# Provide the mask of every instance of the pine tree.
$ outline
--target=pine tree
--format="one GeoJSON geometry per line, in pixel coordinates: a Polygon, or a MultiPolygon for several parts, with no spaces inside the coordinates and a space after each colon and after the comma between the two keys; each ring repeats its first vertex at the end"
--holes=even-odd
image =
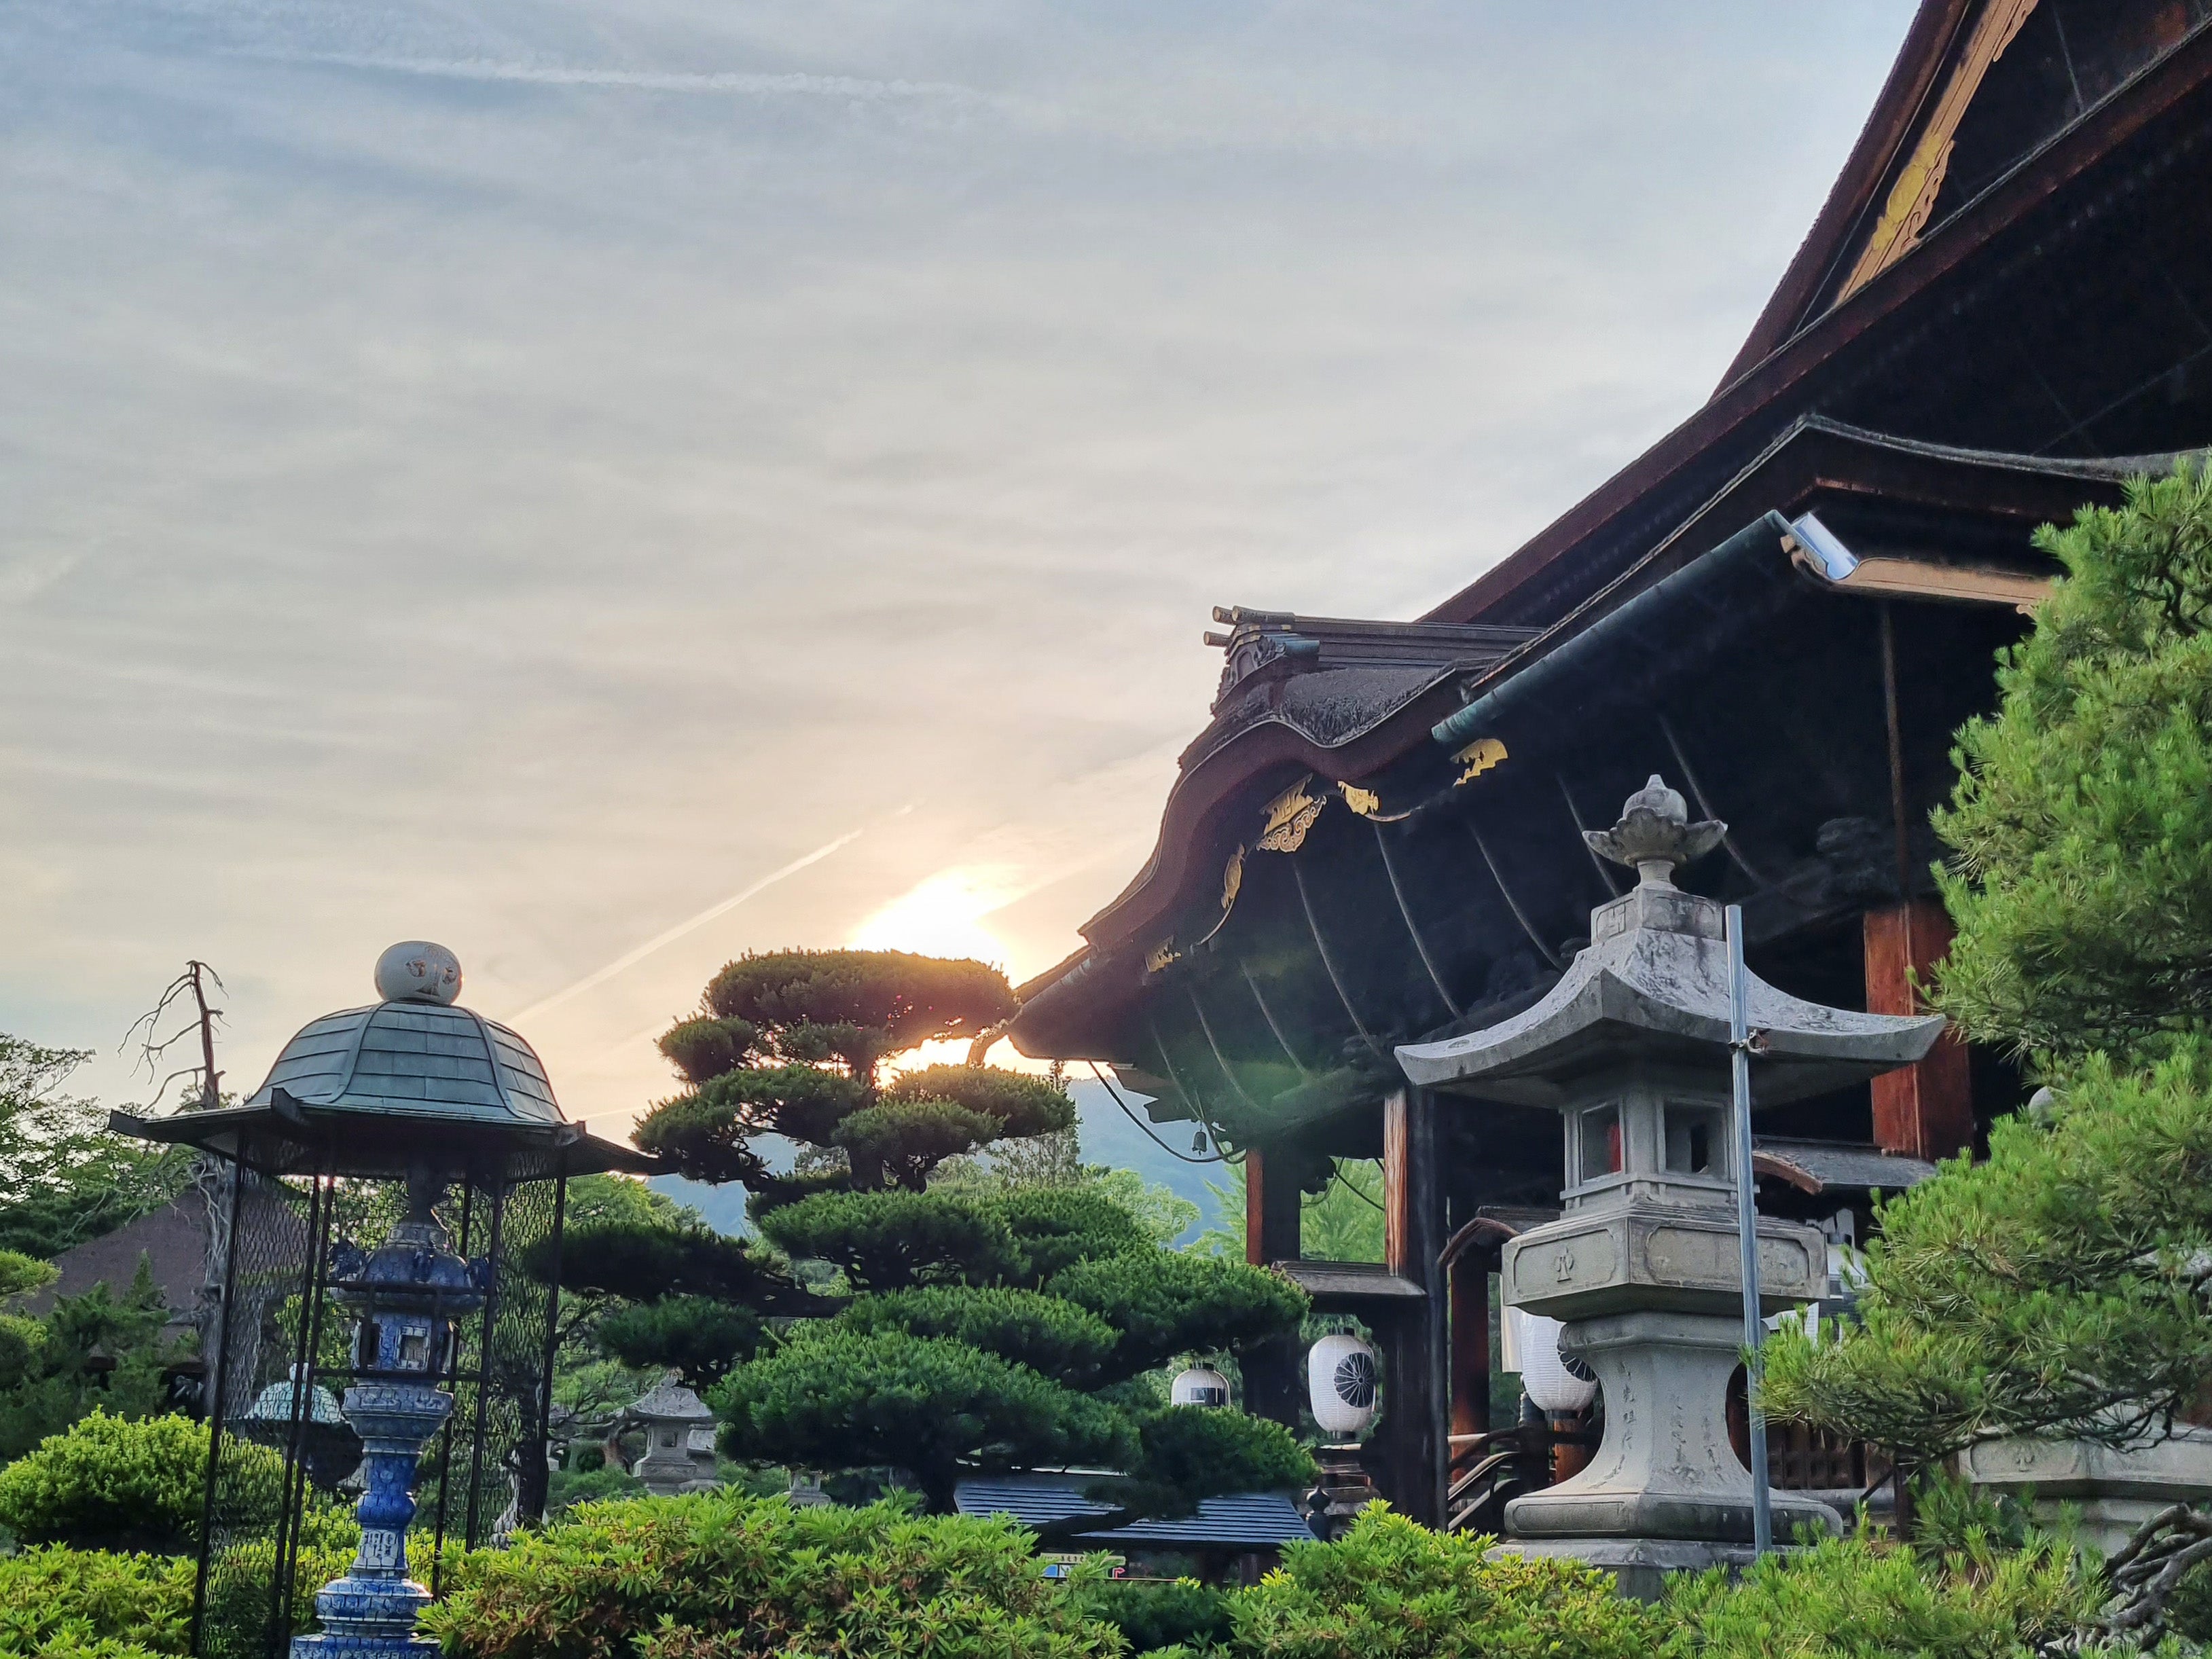
{"type": "Polygon", "coordinates": [[[665,1218],[612,1218],[576,1231],[562,1252],[562,1283],[606,1299],[596,1331],[603,1350],[629,1364],[671,1365],[705,1391],[724,1420],[724,1450],[742,1460],[824,1471],[893,1468],[944,1511],[963,1472],[1073,1464],[1118,1469],[1100,1490],[1121,1516],[1177,1511],[1212,1493],[1297,1484],[1312,1466],[1285,1428],[1231,1413],[1165,1408],[1148,1376],[1183,1352],[1235,1352],[1297,1331],[1306,1298],[1284,1279],[1237,1262],[1173,1254],[1101,1182],[1034,1187],[969,1180],[931,1191],[928,1178],[946,1159],[1073,1130],[1074,1109],[1061,1083],[972,1062],[1016,1005],[1004,976],[984,964],[888,951],[783,951],[732,962],[709,983],[700,1013],[676,1023],[660,1042],[687,1086],[644,1117],[635,1139],[693,1180],[743,1185],[766,1247],[665,1218]],[[972,1063],[897,1070],[899,1058],[945,1038],[969,1041],[972,1063]],[[757,1141],[773,1134],[800,1144],[803,1174],[777,1174],[757,1141]]]}
{"type": "MultiPolygon", "coordinates": [[[[1994,1127],[1985,1163],[1962,1158],[1882,1212],[1857,1326],[1826,1345],[1788,1334],[1768,1352],[1766,1407],[1883,1443],[1923,1464],[1984,1438],[2034,1433],[2133,1445],[2168,1434],[2212,1376],[2212,467],[2184,465],[2170,476],[2131,483],[2122,509],[2084,511],[2070,527],[2039,537],[2068,573],[2038,613],[2033,635],[1999,659],[2000,709],[1962,730],[1957,752],[1963,775],[1936,825],[1958,857],[1938,874],[1960,933],[1935,988],[1935,1002],[1975,1039],[2006,1046],[2051,1088],[2045,1106],[1994,1127]]],[[[2212,1554],[2212,1515],[2173,1513],[2116,1570],[2112,1631],[2150,1630],[2182,1571],[2212,1554]]]]}

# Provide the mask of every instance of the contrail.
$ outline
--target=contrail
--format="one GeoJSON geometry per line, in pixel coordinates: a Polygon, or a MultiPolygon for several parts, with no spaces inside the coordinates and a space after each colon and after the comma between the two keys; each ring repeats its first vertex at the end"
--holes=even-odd
{"type": "Polygon", "coordinates": [[[580,980],[514,1015],[507,1023],[518,1024],[536,1017],[615,977],[665,945],[744,903],[771,886],[834,854],[864,833],[857,828],[773,871],[729,897],[713,905],[668,929],[580,980]]]}

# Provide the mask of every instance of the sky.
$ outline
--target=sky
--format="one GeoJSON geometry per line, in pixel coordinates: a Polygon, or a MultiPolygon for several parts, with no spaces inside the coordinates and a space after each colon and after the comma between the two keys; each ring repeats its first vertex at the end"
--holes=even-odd
{"type": "Polygon", "coordinates": [[[651,1039],[744,950],[858,943],[986,956],[1019,980],[1052,965],[1146,857],[1181,747],[1204,723],[1220,659],[1200,641],[1214,604],[1405,618],[1461,587],[1690,413],[1711,390],[1818,209],[1905,29],[1907,0],[1148,4],[702,0],[283,5],[264,0],[12,0],[0,13],[0,1030],[95,1052],[77,1084],[116,1104],[151,1092],[118,1045],[188,957],[222,973],[226,1086],[249,1091],[297,1025],[362,1000],[386,944],[430,938],[459,954],[466,1001],[536,1044],[570,1115],[611,1133],[672,1085],[651,1039]]]}

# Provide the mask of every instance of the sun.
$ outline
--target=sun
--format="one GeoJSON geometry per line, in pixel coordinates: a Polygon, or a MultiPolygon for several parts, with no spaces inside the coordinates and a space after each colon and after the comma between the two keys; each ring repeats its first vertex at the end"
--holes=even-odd
{"type": "Polygon", "coordinates": [[[973,958],[1004,967],[1009,957],[1006,943],[984,925],[985,919],[1005,904],[1010,896],[1006,873],[987,868],[956,867],[937,872],[871,914],[855,929],[849,943],[859,948],[898,950],[939,957],[973,958]]]}

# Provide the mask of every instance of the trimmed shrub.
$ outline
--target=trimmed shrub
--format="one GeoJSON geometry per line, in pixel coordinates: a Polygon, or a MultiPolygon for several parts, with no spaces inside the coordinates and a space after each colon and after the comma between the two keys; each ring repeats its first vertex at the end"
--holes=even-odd
{"type": "Polygon", "coordinates": [[[1232,1594],[1188,1579],[1165,1582],[1107,1580],[1080,1593],[1079,1601],[1087,1616],[1115,1626],[1137,1655],[1167,1648],[1203,1649],[1227,1642],[1232,1632],[1232,1594]]]}
{"type": "Polygon", "coordinates": [[[1007,1521],[961,1516],[916,1517],[901,1504],[794,1509],[781,1499],[712,1493],[580,1506],[568,1521],[470,1559],[469,1583],[424,1615],[451,1659],[750,1659],[788,1654],[896,1656],[927,1654],[947,1659],[1116,1659],[1123,1649],[1113,1627],[1084,1617],[1077,1596],[1098,1578],[1096,1568],[1080,1572],[1073,1594],[1044,1577],[1030,1536],[1007,1521]]]}
{"type": "Polygon", "coordinates": [[[0,1559],[0,1659],[32,1656],[50,1659],[98,1654],[103,1659],[137,1659],[140,1655],[182,1655],[191,1614],[196,1569],[188,1559],[40,1547],[0,1559]]]}
{"type": "Polygon", "coordinates": [[[1976,1527],[1960,1549],[1924,1553],[1866,1535],[1827,1539],[1789,1557],[1766,1557],[1735,1583],[1722,1571],[1674,1581],[1661,1607],[1674,1627],[1666,1651],[1668,1659],[1759,1659],[1784,1651],[1805,1659],[2012,1659],[2070,1633],[2096,1609],[2100,1588],[2062,1542],[2032,1538],[2018,1551],[2003,1550],[1976,1527]]]}
{"type": "Polygon", "coordinates": [[[1285,1547],[1282,1568],[1233,1599],[1234,1652],[1284,1659],[1647,1659],[1658,1650],[1667,1623],[1657,1612],[1616,1595],[1610,1577],[1577,1563],[1514,1557],[1484,1559],[1494,1539],[1432,1532],[1377,1504],[1368,1505],[1340,1542],[1294,1544],[1285,1547]]]}
{"type": "MultiPolygon", "coordinates": [[[[173,1415],[129,1420],[96,1410],[0,1471],[0,1522],[26,1543],[61,1543],[80,1547],[184,1554],[196,1547],[210,1439],[205,1426],[173,1415]]],[[[234,1470],[248,1510],[264,1506],[271,1516],[281,1502],[282,1459],[270,1449],[240,1445],[234,1470]]]]}

